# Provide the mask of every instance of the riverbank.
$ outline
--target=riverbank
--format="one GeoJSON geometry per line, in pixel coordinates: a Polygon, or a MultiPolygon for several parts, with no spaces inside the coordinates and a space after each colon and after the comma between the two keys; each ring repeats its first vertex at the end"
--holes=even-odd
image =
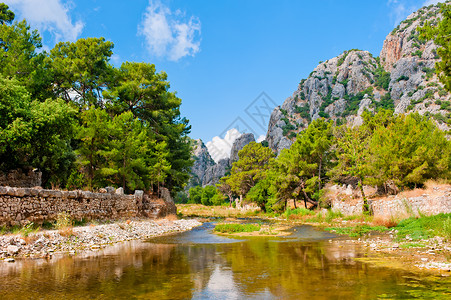
{"type": "Polygon", "coordinates": [[[87,251],[94,251],[116,243],[134,240],[144,240],[152,237],[190,230],[202,224],[198,221],[193,219],[189,220],[173,220],[169,219],[151,220],[128,220],[124,222],[117,222],[109,224],[83,226],[63,229],[59,230],[42,230],[37,232],[33,232],[25,236],[22,234],[9,234],[0,236],[0,258],[7,262],[13,262],[17,258],[50,258],[55,255],[64,254],[74,254],[87,251]]]}
{"type": "MultiPolygon", "coordinates": [[[[226,207],[210,207],[195,205],[178,205],[178,211],[183,215],[207,217],[209,212],[211,217],[227,219],[233,217],[251,219],[256,218],[271,221],[274,227],[282,226],[286,228],[306,224],[341,235],[346,239],[331,240],[332,243],[350,243],[359,244],[367,250],[372,259],[364,258],[362,260],[382,265],[408,269],[427,270],[438,272],[444,276],[451,276],[451,240],[449,235],[445,237],[436,235],[426,227],[432,224],[419,225],[406,232],[400,227],[396,227],[402,220],[373,218],[372,216],[363,215],[344,216],[329,210],[317,211],[311,211],[303,209],[289,210],[283,214],[267,214],[257,211],[241,211],[226,207]]],[[[451,219],[446,218],[449,214],[434,223],[443,223],[444,227],[451,219]]],[[[257,233],[233,233],[233,235],[260,235],[257,233]]],[[[423,216],[413,220],[420,220],[427,217],[423,216]]],[[[442,236],[448,233],[442,231],[442,236]]],[[[443,229],[449,231],[451,227],[443,229]]]]}

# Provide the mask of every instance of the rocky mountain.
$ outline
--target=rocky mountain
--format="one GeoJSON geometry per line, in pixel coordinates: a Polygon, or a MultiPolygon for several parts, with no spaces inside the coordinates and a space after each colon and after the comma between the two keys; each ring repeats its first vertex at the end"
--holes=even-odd
{"type": "Polygon", "coordinates": [[[233,163],[238,160],[238,152],[245,146],[256,139],[252,133],[244,133],[235,140],[231,148],[230,158],[223,159],[216,163],[215,163],[201,139],[194,140],[194,145],[193,152],[194,164],[191,170],[191,179],[185,190],[189,190],[189,188],[199,185],[203,186],[214,185],[219,182],[219,179],[225,175],[230,169],[233,163]]]}
{"type": "Polygon", "coordinates": [[[194,186],[198,185],[202,185],[207,169],[215,165],[214,161],[211,157],[209,153],[207,148],[200,138],[193,141],[194,146],[193,149],[193,153],[194,163],[191,169],[191,178],[189,184],[187,185],[187,189],[194,186]]]}
{"type": "Polygon", "coordinates": [[[244,148],[244,146],[245,146],[251,142],[255,142],[255,138],[253,134],[251,133],[244,133],[234,141],[234,142],[231,149],[230,160],[230,166],[239,159],[238,154],[238,152],[244,148]]]}
{"type": "Polygon", "coordinates": [[[222,159],[217,162],[219,163],[214,164],[214,165],[207,168],[204,178],[202,182],[202,186],[213,185],[214,185],[219,182],[219,179],[224,176],[231,167],[230,159],[226,158],[227,159],[222,159]]]}
{"type": "Polygon", "coordinates": [[[345,51],[340,55],[319,64],[306,79],[301,80],[295,92],[272,112],[266,137],[269,147],[278,153],[283,149],[290,147],[295,138],[297,133],[305,129],[312,120],[322,117],[333,120],[337,124],[348,124],[355,127],[362,123],[361,113],[365,110],[376,111],[382,108],[389,108],[394,109],[395,113],[407,113],[416,112],[433,117],[442,130],[449,130],[451,122],[451,114],[450,95],[439,81],[435,73],[435,63],[439,58],[436,52],[437,46],[431,41],[422,40],[416,27],[424,25],[426,20],[433,23],[440,17],[438,6],[431,5],[414,12],[386,37],[379,57],[375,57],[370,52],[356,49],[345,51]]]}

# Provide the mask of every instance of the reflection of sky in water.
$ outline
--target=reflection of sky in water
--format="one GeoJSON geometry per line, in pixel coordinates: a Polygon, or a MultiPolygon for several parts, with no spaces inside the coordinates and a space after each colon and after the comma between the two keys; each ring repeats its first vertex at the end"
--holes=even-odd
{"type": "Polygon", "coordinates": [[[258,236],[246,237],[228,237],[214,234],[213,231],[216,223],[205,223],[201,226],[197,227],[190,231],[174,235],[153,238],[148,241],[152,243],[163,244],[217,244],[241,242],[254,239],[268,239],[272,242],[276,242],[315,241],[335,238],[338,236],[332,233],[319,230],[311,226],[304,225],[295,227],[288,230],[292,235],[277,237],[262,237],[258,236]]]}
{"type": "Polygon", "coordinates": [[[213,230],[215,226],[213,223],[204,223],[203,225],[192,229],[193,230],[182,233],[168,236],[158,237],[153,238],[148,241],[152,243],[171,244],[217,244],[230,243],[241,242],[242,240],[234,238],[230,238],[214,234],[213,230]]]}
{"type": "Polygon", "coordinates": [[[224,268],[217,264],[216,263],[215,268],[210,277],[206,287],[196,290],[193,294],[192,299],[275,299],[275,297],[267,288],[262,291],[258,293],[250,294],[244,294],[238,289],[239,285],[234,280],[234,276],[233,271],[228,268],[224,268]]]}

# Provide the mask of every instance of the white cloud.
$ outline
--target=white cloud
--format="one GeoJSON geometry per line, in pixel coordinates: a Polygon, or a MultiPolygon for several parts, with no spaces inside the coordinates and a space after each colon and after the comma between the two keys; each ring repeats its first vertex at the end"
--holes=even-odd
{"type": "Polygon", "coordinates": [[[149,1],[149,5],[146,10],[142,23],[138,27],[138,34],[144,36],[148,50],[152,54],[158,57],[165,57],[172,61],[176,61],[185,56],[194,56],[200,49],[200,41],[201,25],[199,19],[193,16],[189,18],[189,20],[184,22],[185,16],[180,10],[173,12],[159,1],[149,1]]]}
{"type": "Polygon", "coordinates": [[[73,21],[69,13],[72,3],[68,1],[64,3],[60,0],[4,0],[4,2],[19,16],[26,19],[28,23],[41,32],[47,31],[52,34],[54,38],[54,42],[63,41],[75,41],[80,35],[84,27],[84,23],[80,21],[73,21]]]}
{"type": "Polygon", "coordinates": [[[233,143],[241,134],[237,129],[233,128],[228,131],[223,139],[218,136],[216,136],[210,141],[205,144],[211,156],[215,162],[217,162],[222,159],[230,157],[230,154],[233,143]]]}
{"type": "Polygon", "coordinates": [[[260,135],[257,139],[257,141],[255,142],[260,143],[265,140],[266,136],[267,135],[260,135]]]}

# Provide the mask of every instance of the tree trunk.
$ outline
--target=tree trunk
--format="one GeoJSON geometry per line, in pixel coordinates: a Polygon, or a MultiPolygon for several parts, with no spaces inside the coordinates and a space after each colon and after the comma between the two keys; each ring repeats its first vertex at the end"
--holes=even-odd
{"type": "Polygon", "coordinates": [[[363,211],[364,213],[367,212],[371,213],[369,208],[368,201],[365,195],[363,187],[363,182],[362,178],[359,178],[359,182],[358,184],[362,195],[363,201],[363,211]]]}
{"type": "Polygon", "coordinates": [[[322,161],[322,156],[319,163],[318,176],[318,193],[321,189],[321,177],[322,161]]]}

